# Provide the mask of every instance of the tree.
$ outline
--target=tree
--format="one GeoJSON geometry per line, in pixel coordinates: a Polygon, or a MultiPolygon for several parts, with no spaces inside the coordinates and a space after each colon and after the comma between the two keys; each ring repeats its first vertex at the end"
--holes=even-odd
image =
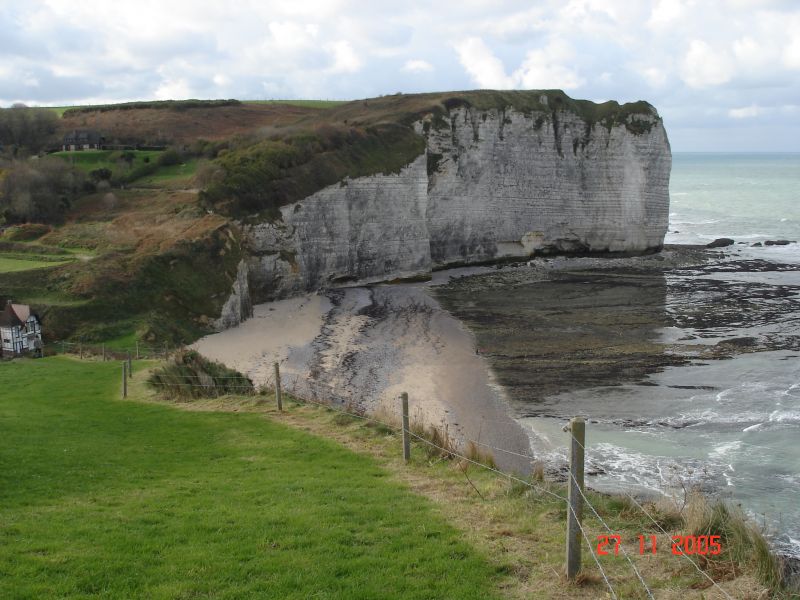
{"type": "Polygon", "coordinates": [[[30,153],[36,153],[45,148],[52,140],[57,128],[58,118],[55,112],[49,109],[41,108],[29,108],[24,105],[15,105],[10,109],[0,109],[0,145],[6,147],[15,153],[20,149],[26,150],[30,153]]]}
{"type": "Polygon", "coordinates": [[[59,158],[45,158],[35,161],[15,161],[7,171],[0,185],[0,211],[8,222],[29,222],[56,223],[62,221],[65,213],[82,188],[84,181],[83,175],[59,158]]]}

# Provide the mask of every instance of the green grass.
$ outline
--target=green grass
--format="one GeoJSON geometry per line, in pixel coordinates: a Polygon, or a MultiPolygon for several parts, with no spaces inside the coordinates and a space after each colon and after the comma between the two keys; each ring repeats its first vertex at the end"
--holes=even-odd
{"type": "Polygon", "coordinates": [[[275,423],[257,414],[184,412],[169,407],[118,400],[119,363],[81,363],[64,357],[0,364],[0,566],[0,598],[244,598],[491,598],[499,573],[462,541],[458,533],[435,514],[431,504],[388,478],[372,459],[349,451],[336,444],[275,423]]]}
{"type": "Polygon", "coordinates": [[[49,257],[43,257],[29,258],[23,255],[14,255],[0,254],[0,273],[10,273],[52,267],[70,262],[70,260],[56,259],[49,257]]]}
{"type": "Polygon", "coordinates": [[[180,164],[160,167],[154,174],[140,178],[136,180],[136,185],[154,185],[159,186],[166,183],[182,180],[187,180],[194,176],[199,162],[197,158],[191,158],[180,164]]]}
{"type": "Polygon", "coordinates": [[[116,175],[121,175],[146,164],[145,159],[155,163],[162,151],[145,151],[137,150],[131,151],[135,157],[130,165],[114,158],[119,156],[121,152],[106,150],[84,150],[82,151],[60,151],[52,154],[67,161],[71,164],[87,173],[95,169],[106,168],[110,170],[116,175]]]}
{"type": "Polygon", "coordinates": [[[245,104],[279,104],[295,106],[307,108],[331,108],[347,102],[349,101],[335,100],[247,100],[242,102],[245,104]]]}
{"type": "Polygon", "coordinates": [[[163,151],[138,150],[132,151],[134,158],[130,165],[118,159],[121,152],[104,150],[89,150],[87,151],[61,151],[52,154],[69,162],[77,168],[87,173],[100,168],[109,169],[113,175],[112,180],[117,180],[131,178],[129,182],[134,182],[139,185],[153,185],[158,186],[175,180],[188,179],[195,174],[198,163],[197,158],[191,158],[180,164],[165,166],[158,166],[157,162],[163,151]],[[154,172],[138,176],[133,172],[137,169],[143,169],[148,165],[153,165],[154,172]]]}

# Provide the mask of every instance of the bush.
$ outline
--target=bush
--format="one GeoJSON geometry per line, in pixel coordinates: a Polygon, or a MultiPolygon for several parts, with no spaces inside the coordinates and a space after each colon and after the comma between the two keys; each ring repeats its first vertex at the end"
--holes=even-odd
{"type": "Polygon", "coordinates": [[[37,239],[50,232],[53,229],[47,225],[35,223],[29,223],[10,227],[4,232],[2,236],[4,240],[13,241],[32,241],[37,239]]]}
{"type": "Polygon", "coordinates": [[[178,152],[174,149],[168,149],[161,154],[158,158],[158,166],[170,166],[177,165],[182,163],[182,158],[178,152]]]}
{"type": "Polygon", "coordinates": [[[94,170],[90,171],[89,176],[93,182],[98,183],[101,181],[107,181],[111,180],[112,176],[112,171],[107,168],[99,168],[94,170]]]}
{"type": "Polygon", "coordinates": [[[154,372],[148,379],[148,383],[158,391],[183,398],[204,398],[217,397],[228,394],[241,395],[250,395],[255,394],[255,388],[251,380],[238,372],[228,368],[220,363],[209,361],[195,351],[182,351],[177,354],[171,362],[154,372]]]}

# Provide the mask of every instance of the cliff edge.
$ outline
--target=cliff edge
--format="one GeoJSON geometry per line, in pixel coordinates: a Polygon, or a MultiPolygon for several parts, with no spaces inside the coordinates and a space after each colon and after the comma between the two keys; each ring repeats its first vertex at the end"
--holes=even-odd
{"type": "MultiPolygon", "coordinates": [[[[246,286],[254,303],[351,282],[371,282],[426,276],[435,268],[557,253],[651,252],[661,249],[667,228],[671,155],[666,133],[656,109],[644,102],[620,105],[615,102],[600,104],[571,99],[560,91],[478,92],[397,96],[345,104],[326,115],[326,123],[304,123],[308,136],[300,142],[284,137],[222,160],[229,179],[235,180],[237,165],[247,164],[259,169],[247,187],[215,189],[214,196],[241,221],[245,256],[235,292],[240,299],[246,286]]],[[[222,315],[219,322],[229,325],[239,320],[241,302],[234,302],[239,314],[222,315]]]]}

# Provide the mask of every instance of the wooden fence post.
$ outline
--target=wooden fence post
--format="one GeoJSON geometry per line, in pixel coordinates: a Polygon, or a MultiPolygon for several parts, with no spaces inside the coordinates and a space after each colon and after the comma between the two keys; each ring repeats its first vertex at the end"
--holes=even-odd
{"type": "Polygon", "coordinates": [[[123,361],[122,364],[123,369],[122,370],[122,395],[123,399],[127,398],[127,381],[128,377],[127,372],[127,362],[123,361]]]}
{"type": "Polygon", "coordinates": [[[404,391],[401,395],[402,417],[402,431],[403,453],[403,458],[407,463],[410,459],[409,413],[408,402],[408,394],[404,391]]]}
{"type": "Polygon", "coordinates": [[[278,411],[282,411],[282,395],[280,373],[279,363],[277,361],[274,363],[275,385],[275,394],[277,402],[278,411]]]}
{"type": "Polygon", "coordinates": [[[138,360],[140,359],[139,346],[138,340],[136,340],[135,345],[136,359],[138,360]]]}
{"type": "Polygon", "coordinates": [[[102,344],[102,361],[105,362],[106,360],[105,344],[102,344]]]}
{"type": "Polygon", "coordinates": [[[128,368],[127,366],[128,373],[128,377],[132,379],[132,361],[131,354],[130,350],[127,350],[127,362],[128,368]]]}
{"type": "Polygon", "coordinates": [[[79,345],[79,357],[82,361],[83,357],[83,346],[82,341],[79,345]]]}
{"type": "Polygon", "coordinates": [[[580,417],[571,419],[568,429],[571,435],[569,462],[570,476],[568,494],[566,556],[566,572],[568,580],[575,580],[581,568],[582,524],[584,473],[585,421],[580,417]]]}

